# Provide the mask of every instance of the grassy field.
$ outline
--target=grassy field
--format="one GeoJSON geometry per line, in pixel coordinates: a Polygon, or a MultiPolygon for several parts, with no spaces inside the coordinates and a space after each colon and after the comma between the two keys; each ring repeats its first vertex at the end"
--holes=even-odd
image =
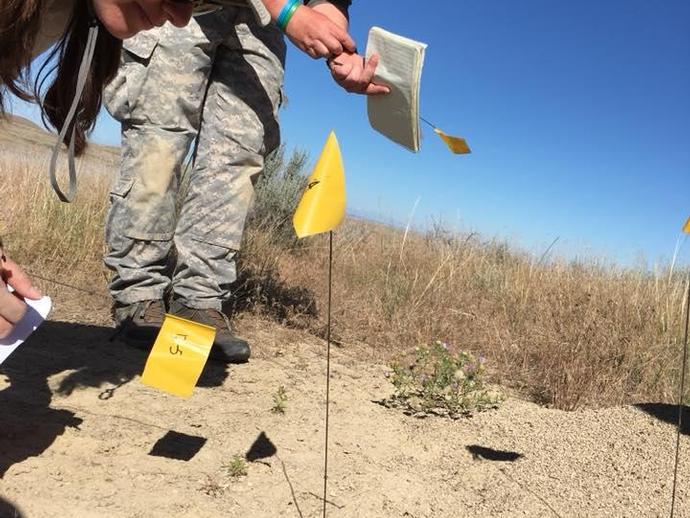
{"type": "MultiPolygon", "coordinates": [[[[377,362],[401,358],[419,345],[439,339],[486,356],[491,380],[543,404],[563,409],[623,403],[675,401],[680,371],[682,309],[686,272],[659,267],[653,271],[620,268],[594,260],[571,261],[535,257],[502,242],[476,235],[457,235],[438,228],[426,233],[398,229],[372,222],[349,219],[336,234],[334,277],[334,333],[339,344],[377,362]]],[[[81,180],[77,203],[63,206],[51,192],[47,179],[47,159],[44,139],[34,135],[30,141],[13,133],[1,126],[0,183],[4,186],[2,212],[5,240],[14,258],[31,270],[61,281],[104,290],[107,274],[100,263],[103,250],[103,222],[107,204],[109,179],[117,166],[114,151],[102,148],[81,162],[81,180]]],[[[322,336],[325,325],[327,239],[324,235],[297,243],[289,232],[290,215],[300,191],[306,156],[277,157],[266,180],[259,184],[259,199],[245,238],[235,312],[268,315],[287,326],[300,327],[322,336]]]]}

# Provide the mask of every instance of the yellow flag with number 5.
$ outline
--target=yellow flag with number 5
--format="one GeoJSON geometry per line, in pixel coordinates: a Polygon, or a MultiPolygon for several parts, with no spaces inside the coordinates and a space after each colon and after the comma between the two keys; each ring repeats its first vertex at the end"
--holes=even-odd
{"type": "Polygon", "coordinates": [[[166,315],[164,322],[145,365],[141,380],[145,384],[181,397],[187,397],[191,396],[207,360],[215,338],[215,328],[170,315],[166,315]]]}

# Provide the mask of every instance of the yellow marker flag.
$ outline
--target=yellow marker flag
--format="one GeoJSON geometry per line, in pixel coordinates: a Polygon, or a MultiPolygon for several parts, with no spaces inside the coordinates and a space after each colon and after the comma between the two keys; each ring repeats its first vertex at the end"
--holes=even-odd
{"type": "Polygon", "coordinates": [[[333,230],[342,223],[345,213],[345,179],[341,153],[335,133],[331,132],[313,171],[309,178],[307,187],[301,199],[293,218],[293,223],[297,236],[301,238],[333,230]]]}
{"type": "Polygon", "coordinates": [[[683,227],[683,232],[686,233],[690,234],[690,216],[683,227]]]}
{"type": "Polygon", "coordinates": [[[448,135],[439,129],[434,127],[434,130],[439,136],[446,144],[451,151],[455,154],[468,154],[472,152],[468,145],[464,138],[457,137],[448,135]]]}
{"type": "Polygon", "coordinates": [[[182,397],[190,397],[208,358],[210,350],[215,338],[215,328],[167,314],[147,361],[141,379],[142,383],[182,397]]]}

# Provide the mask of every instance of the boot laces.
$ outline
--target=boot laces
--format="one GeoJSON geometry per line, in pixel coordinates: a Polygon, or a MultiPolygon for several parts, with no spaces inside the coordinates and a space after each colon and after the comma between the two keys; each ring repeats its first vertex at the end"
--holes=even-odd
{"type": "Polygon", "coordinates": [[[159,322],[163,320],[165,314],[163,306],[160,301],[153,300],[151,301],[147,301],[145,306],[143,310],[140,314],[141,319],[148,323],[152,323],[159,322]]]}
{"type": "Polygon", "coordinates": [[[215,309],[208,309],[203,310],[212,323],[212,325],[218,328],[230,331],[230,326],[228,321],[226,317],[219,311],[215,309]]]}

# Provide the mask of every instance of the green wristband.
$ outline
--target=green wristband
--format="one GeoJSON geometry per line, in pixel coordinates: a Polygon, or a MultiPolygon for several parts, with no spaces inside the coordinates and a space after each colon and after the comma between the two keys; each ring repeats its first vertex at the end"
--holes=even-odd
{"type": "Polygon", "coordinates": [[[289,22],[299,6],[300,6],[300,0],[291,0],[283,9],[278,17],[277,22],[278,27],[284,32],[289,22]]]}

